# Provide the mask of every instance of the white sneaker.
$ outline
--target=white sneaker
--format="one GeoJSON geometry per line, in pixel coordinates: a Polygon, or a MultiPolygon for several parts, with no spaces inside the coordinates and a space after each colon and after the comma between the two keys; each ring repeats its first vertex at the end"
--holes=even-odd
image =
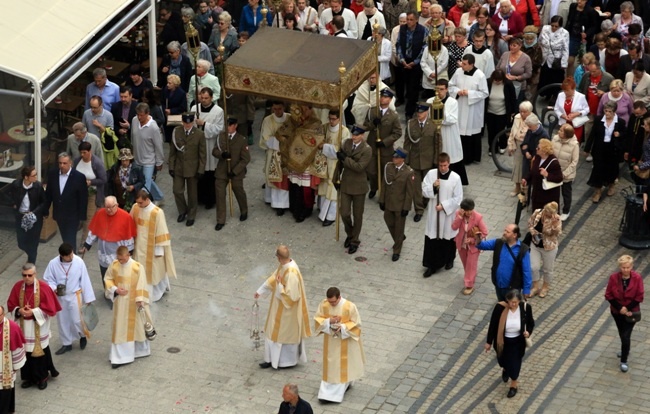
{"type": "Polygon", "coordinates": [[[620,370],[625,373],[628,372],[629,368],[629,367],[627,363],[621,363],[620,366],[620,370]]]}
{"type": "Polygon", "coordinates": [[[567,214],[562,213],[560,217],[561,221],[565,221],[569,218],[570,214],[571,213],[565,213],[567,214]]]}
{"type": "Polygon", "coordinates": [[[499,151],[500,154],[504,154],[506,150],[504,149],[506,148],[500,148],[499,151]]]}
{"type": "Polygon", "coordinates": [[[592,155],[588,155],[586,158],[586,162],[592,162],[593,160],[593,159],[592,155]]]}

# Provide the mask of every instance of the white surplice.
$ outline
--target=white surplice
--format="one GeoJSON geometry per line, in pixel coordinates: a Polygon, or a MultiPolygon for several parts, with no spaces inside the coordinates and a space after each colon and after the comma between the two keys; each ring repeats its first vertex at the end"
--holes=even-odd
{"type": "Polygon", "coordinates": [[[270,203],[272,208],[280,208],[284,209],[289,208],[289,191],[278,188],[268,180],[269,168],[272,158],[279,150],[279,142],[275,136],[276,132],[288,118],[289,114],[285,113],[279,118],[272,114],[264,118],[262,122],[259,146],[266,151],[266,160],[264,168],[264,172],[266,180],[265,192],[264,197],[266,203],[270,203]]]}
{"type": "Polygon", "coordinates": [[[426,175],[422,183],[422,196],[430,199],[427,208],[427,222],[425,231],[425,235],[431,239],[438,238],[438,237],[449,240],[453,239],[459,230],[452,230],[451,225],[455,217],[457,211],[463,198],[463,192],[461,180],[459,175],[452,171],[447,180],[441,179],[438,194],[435,194],[433,184],[437,179],[438,173],[438,169],[432,169],[426,175]],[[437,224],[438,216],[440,216],[440,227],[441,235],[437,236],[437,224]],[[444,209],[438,213],[435,206],[440,203],[444,209]]]}
{"type": "MultiPolygon", "coordinates": [[[[205,121],[203,128],[206,144],[206,156],[205,171],[214,171],[216,168],[218,160],[212,155],[212,151],[216,143],[216,141],[220,133],[224,131],[224,111],[215,103],[209,112],[199,112],[199,118],[205,121]]],[[[194,104],[189,112],[196,113],[197,107],[194,104]]],[[[197,125],[194,125],[198,128],[201,128],[197,125]]]]}
{"type": "Polygon", "coordinates": [[[449,82],[449,95],[457,99],[458,105],[459,127],[460,135],[467,136],[479,134],[484,126],[484,110],[485,100],[489,95],[486,78],[482,71],[477,68],[475,68],[467,74],[461,69],[457,70],[449,82]],[[468,96],[459,96],[457,95],[460,90],[468,90],[468,96]]]}

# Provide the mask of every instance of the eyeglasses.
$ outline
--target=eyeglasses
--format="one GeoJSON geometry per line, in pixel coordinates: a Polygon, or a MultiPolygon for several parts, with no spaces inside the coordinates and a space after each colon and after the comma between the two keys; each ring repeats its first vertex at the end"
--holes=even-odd
{"type": "Polygon", "coordinates": [[[32,277],[36,274],[35,273],[29,274],[22,273],[22,277],[32,277]]]}

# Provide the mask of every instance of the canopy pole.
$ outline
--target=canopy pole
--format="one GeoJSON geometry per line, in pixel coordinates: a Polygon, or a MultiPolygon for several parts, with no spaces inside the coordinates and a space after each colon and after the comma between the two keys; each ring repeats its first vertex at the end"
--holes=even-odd
{"type": "Polygon", "coordinates": [[[153,85],[157,85],[157,72],[158,68],[157,59],[156,31],[156,0],[150,0],[151,6],[148,15],[149,56],[150,68],[149,67],[150,75],[150,79],[153,85]]]}

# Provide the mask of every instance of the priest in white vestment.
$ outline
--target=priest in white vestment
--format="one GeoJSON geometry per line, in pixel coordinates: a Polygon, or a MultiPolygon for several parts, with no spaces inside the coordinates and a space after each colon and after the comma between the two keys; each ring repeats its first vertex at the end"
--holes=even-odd
{"type": "Polygon", "coordinates": [[[265,341],[264,362],[259,364],[262,369],[272,367],[276,369],[294,366],[301,362],[306,363],[307,359],[304,340],[311,335],[307,303],[302,276],[297,264],[291,259],[289,250],[285,245],[279,245],[275,253],[280,264],[274,273],[261,285],[254,295],[255,299],[271,294],[270,304],[265,327],[265,341]]]}
{"type": "Polygon", "coordinates": [[[144,266],[149,292],[149,297],[152,302],[160,300],[166,291],[170,291],[169,276],[176,278],[176,271],[171,246],[171,238],[167,226],[163,210],[153,204],[149,198],[149,194],[145,190],[141,190],[136,197],[136,203],[132,208],[130,213],[137,226],[137,234],[133,259],[137,261],[144,266]]]}
{"type": "Polygon", "coordinates": [[[336,180],[335,173],[338,160],[336,154],[341,147],[341,143],[350,137],[350,133],[347,127],[341,126],[340,119],[340,114],[338,110],[329,110],[329,120],[325,127],[325,140],[321,148],[322,153],[327,159],[327,178],[320,181],[318,189],[319,205],[319,219],[323,222],[323,226],[329,226],[335,222],[336,218],[337,201],[338,193],[334,185],[336,180]],[[339,131],[341,135],[339,139],[339,131]]]}
{"type": "MultiPolygon", "coordinates": [[[[377,87],[377,74],[373,73],[366,81],[364,81],[355,93],[354,100],[351,108],[351,112],[355,120],[354,125],[363,125],[367,119],[370,119],[368,113],[371,108],[376,107],[377,95],[376,88],[379,88],[380,91],[388,87],[381,79],[377,87]]],[[[395,113],[395,100],[394,96],[389,105],[389,108],[395,113]]]]}
{"type": "Polygon", "coordinates": [[[223,109],[219,107],[218,102],[213,102],[213,91],[207,87],[199,90],[199,98],[200,106],[193,105],[190,110],[191,113],[198,113],[198,117],[196,117],[194,122],[197,127],[203,130],[206,143],[206,161],[203,175],[198,181],[198,203],[205,205],[205,209],[211,209],[216,204],[215,181],[215,171],[218,160],[211,154],[219,134],[224,131],[224,113],[223,109]]]}
{"type": "Polygon", "coordinates": [[[459,131],[463,148],[464,160],[465,165],[475,162],[481,162],[482,139],[481,133],[484,125],[485,100],[489,95],[486,78],[482,71],[474,66],[476,58],[471,54],[465,54],[461,62],[461,68],[455,72],[449,83],[449,94],[458,100],[459,131]]]}
{"type": "Polygon", "coordinates": [[[60,355],[72,350],[72,341],[80,339],[80,349],[85,349],[90,333],[82,323],[81,314],[82,305],[94,302],[96,298],[84,261],[73,253],[73,246],[68,243],[62,243],[58,249],[59,255],[50,261],[42,278],[57,295],[62,309],[57,315],[59,335],[62,346],[55,354],[60,355]]]}
{"type": "Polygon", "coordinates": [[[451,228],[452,224],[463,197],[463,191],[460,177],[449,168],[450,163],[448,154],[442,152],[438,158],[438,168],[429,171],[422,182],[422,196],[430,199],[427,209],[427,223],[425,233],[425,241],[423,259],[423,266],[427,268],[423,275],[425,278],[430,276],[443,266],[448,270],[452,268],[456,253],[456,249],[454,239],[458,231],[451,228]]]}
{"type": "Polygon", "coordinates": [[[362,377],[364,373],[365,357],[361,337],[361,319],[355,304],[341,297],[339,288],[331,287],[327,291],[326,298],[320,303],[315,318],[315,332],[324,337],[323,354],[323,374],[317,399],[341,403],[345,392],[354,381],[362,377]]]}
{"type": "MultiPolygon", "coordinates": [[[[437,80],[436,93],[438,97],[443,103],[444,107],[443,111],[444,115],[441,127],[442,147],[442,151],[448,154],[450,158],[450,169],[459,175],[461,179],[462,185],[468,185],[468,179],[465,167],[463,161],[463,152],[458,123],[458,101],[448,95],[448,81],[444,79],[437,80]]],[[[426,103],[431,104],[434,100],[434,98],[429,98],[426,103]]]]}
{"type": "Polygon", "coordinates": [[[143,266],[131,258],[127,247],[121,246],[117,252],[117,259],[108,267],[105,279],[105,297],[113,302],[113,316],[111,348],[109,358],[114,369],[122,365],[134,362],[135,358],[150,356],[150,345],[145,335],[144,324],[140,311],[140,307],[144,307],[145,312],[148,311],[149,301],[149,294],[147,288],[146,277],[143,266]]]}
{"type": "Polygon", "coordinates": [[[289,200],[288,181],[283,179],[282,173],[281,169],[277,170],[280,165],[277,161],[279,158],[280,143],[275,136],[276,131],[282,126],[289,116],[285,111],[284,103],[277,101],[273,101],[271,108],[272,113],[262,120],[261,130],[259,146],[266,151],[266,160],[264,168],[264,172],[266,180],[264,197],[265,203],[270,203],[272,208],[276,210],[276,214],[279,216],[283,215],[285,210],[289,208],[289,200]]]}

